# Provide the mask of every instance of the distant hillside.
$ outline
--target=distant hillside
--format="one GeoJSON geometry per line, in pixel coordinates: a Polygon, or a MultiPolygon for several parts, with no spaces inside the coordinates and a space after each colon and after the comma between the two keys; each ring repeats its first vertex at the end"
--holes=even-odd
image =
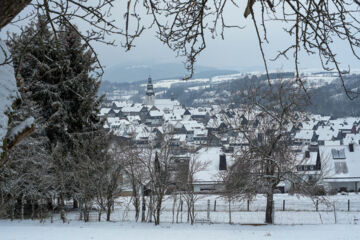
{"type": "MultiPolygon", "coordinates": [[[[175,98],[186,106],[210,106],[214,104],[227,103],[234,100],[237,91],[248,88],[249,83],[261,82],[267,83],[265,74],[257,73],[250,73],[246,74],[237,74],[209,77],[200,77],[196,79],[185,81],[178,79],[154,81],[154,89],[158,98],[170,98],[170,94],[174,94],[175,98]]],[[[351,100],[347,97],[339,79],[337,77],[337,73],[313,71],[303,72],[303,80],[305,81],[312,104],[306,108],[311,113],[331,116],[336,118],[350,116],[360,116],[360,95],[353,95],[357,98],[351,100]]],[[[129,98],[134,101],[140,101],[144,94],[146,80],[142,81],[127,83],[120,83],[103,82],[100,91],[103,93],[110,93],[115,90],[120,90],[124,91],[124,95],[128,95],[131,91],[136,93],[129,98]]],[[[360,93],[360,71],[355,73],[343,76],[348,90],[360,93]]],[[[269,75],[271,79],[291,79],[295,75],[291,72],[282,72],[280,73],[272,73],[269,75]]]]}
{"type": "MultiPolygon", "coordinates": [[[[175,79],[182,78],[188,74],[186,70],[182,64],[174,64],[167,64],[143,65],[118,65],[106,68],[103,77],[103,81],[116,82],[133,82],[137,81],[146,80],[149,75],[155,80],[168,79],[175,79]]],[[[232,74],[238,73],[238,71],[212,68],[213,67],[196,66],[195,71],[194,78],[207,78],[219,75],[223,75],[232,74]]]]}

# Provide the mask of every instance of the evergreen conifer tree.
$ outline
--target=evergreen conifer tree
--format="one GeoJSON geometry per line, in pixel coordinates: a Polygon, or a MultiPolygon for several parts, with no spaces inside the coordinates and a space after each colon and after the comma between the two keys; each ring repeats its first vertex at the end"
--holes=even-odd
{"type": "MultiPolygon", "coordinates": [[[[51,32],[44,17],[39,16],[38,21],[32,23],[22,31],[21,35],[13,35],[8,44],[12,51],[15,70],[18,79],[21,79],[23,100],[28,102],[27,106],[24,110],[27,114],[32,105],[37,111],[33,112],[37,123],[36,136],[48,138],[47,150],[52,156],[48,171],[52,176],[52,187],[48,188],[57,193],[60,205],[61,216],[65,221],[64,206],[64,199],[73,197],[80,193],[81,174],[77,174],[86,164],[82,163],[86,158],[77,158],[75,152],[79,142],[92,135],[96,131],[101,131],[102,123],[98,115],[102,98],[97,95],[100,82],[96,75],[96,60],[87,45],[83,43],[77,30],[64,24],[60,28],[60,33],[56,36],[51,32]]],[[[17,168],[18,173],[22,171],[17,168]]],[[[13,155],[19,159],[18,155],[13,155]]]]}

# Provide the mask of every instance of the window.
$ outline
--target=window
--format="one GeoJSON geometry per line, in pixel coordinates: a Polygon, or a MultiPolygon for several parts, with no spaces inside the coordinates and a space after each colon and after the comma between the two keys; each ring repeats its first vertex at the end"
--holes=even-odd
{"type": "Polygon", "coordinates": [[[344,174],[348,173],[348,170],[346,162],[335,162],[335,173],[338,174],[344,174]]]}
{"type": "Polygon", "coordinates": [[[331,151],[333,159],[346,159],[345,153],[345,149],[338,150],[336,149],[331,149],[331,151]]]}

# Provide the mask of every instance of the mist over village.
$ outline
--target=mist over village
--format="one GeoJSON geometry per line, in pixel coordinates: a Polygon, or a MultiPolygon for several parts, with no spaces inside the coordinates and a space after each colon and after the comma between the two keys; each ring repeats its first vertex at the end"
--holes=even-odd
{"type": "Polygon", "coordinates": [[[60,0],[3,0],[0,5],[0,239],[77,239],[201,239],[360,239],[360,69],[359,65],[360,2],[347,0],[314,0],[294,1],[276,0],[220,1],[97,0],[92,1],[60,0]]]}

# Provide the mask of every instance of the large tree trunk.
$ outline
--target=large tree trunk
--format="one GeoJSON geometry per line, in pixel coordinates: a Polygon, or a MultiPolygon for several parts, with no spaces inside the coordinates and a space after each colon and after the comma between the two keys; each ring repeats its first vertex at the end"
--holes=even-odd
{"type": "Polygon", "coordinates": [[[273,224],[273,191],[269,191],[266,196],[267,197],[266,206],[266,213],[265,222],[268,224],[273,224]]]}
{"type": "Polygon", "coordinates": [[[0,17],[0,30],[9,23],[10,23],[12,19],[22,11],[31,1],[32,0],[1,0],[0,17]]]}
{"type": "Polygon", "coordinates": [[[152,222],[153,211],[154,203],[153,197],[154,196],[150,195],[149,203],[148,216],[148,221],[151,222],[152,222]]]}
{"type": "Polygon", "coordinates": [[[83,220],[83,205],[81,201],[80,200],[79,209],[79,220],[83,220]]]}
{"type": "Polygon", "coordinates": [[[228,202],[228,206],[229,220],[229,224],[232,224],[232,217],[231,204],[231,200],[229,197],[228,202]]]}
{"type": "Polygon", "coordinates": [[[102,210],[102,209],[100,206],[98,213],[98,221],[101,222],[102,210]]]}
{"type": "Polygon", "coordinates": [[[146,200],[144,192],[144,188],[143,187],[142,196],[142,213],[141,222],[145,222],[146,220],[146,200]]]}
{"type": "Polygon", "coordinates": [[[35,204],[33,198],[31,201],[31,209],[32,207],[31,215],[31,219],[34,220],[35,214],[35,204]]]}
{"type": "Polygon", "coordinates": [[[195,210],[194,201],[191,201],[191,206],[190,219],[191,225],[193,225],[195,221],[195,210]]]}
{"type": "Polygon", "coordinates": [[[140,214],[140,203],[139,194],[135,189],[134,196],[133,194],[134,199],[133,203],[135,210],[135,221],[137,222],[139,218],[140,214]]]}
{"type": "Polygon", "coordinates": [[[59,201],[60,200],[59,204],[60,210],[60,217],[64,224],[66,221],[65,212],[65,208],[64,197],[63,193],[60,193],[60,197],[59,201]]]}
{"type": "Polygon", "coordinates": [[[107,207],[106,211],[107,209],[106,217],[106,221],[110,221],[111,219],[111,209],[114,204],[113,200],[112,199],[108,199],[107,202],[107,207]]]}
{"type": "Polygon", "coordinates": [[[22,193],[21,202],[21,220],[24,220],[24,206],[25,202],[24,201],[25,199],[23,198],[25,198],[23,194],[22,193]]]}
{"type": "Polygon", "coordinates": [[[156,201],[156,205],[154,217],[155,225],[159,225],[160,224],[160,220],[161,210],[163,197],[162,195],[158,195],[156,201]]]}
{"type": "Polygon", "coordinates": [[[87,203],[85,203],[84,206],[83,210],[83,214],[84,222],[88,222],[89,220],[89,211],[87,203]]]}
{"type": "Polygon", "coordinates": [[[155,217],[155,225],[159,225],[160,223],[161,206],[161,203],[162,205],[161,201],[158,201],[156,208],[155,217]]]}
{"type": "Polygon", "coordinates": [[[77,200],[74,198],[73,199],[73,208],[76,209],[77,209],[79,205],[77,200]]]}
{"type": "Polygon", "coordinates": [[[175,221],[175,210],[177,199],[177,195],[175,194],[174,196],[172,210],[172,223],[176,222],[175,221]]]}

